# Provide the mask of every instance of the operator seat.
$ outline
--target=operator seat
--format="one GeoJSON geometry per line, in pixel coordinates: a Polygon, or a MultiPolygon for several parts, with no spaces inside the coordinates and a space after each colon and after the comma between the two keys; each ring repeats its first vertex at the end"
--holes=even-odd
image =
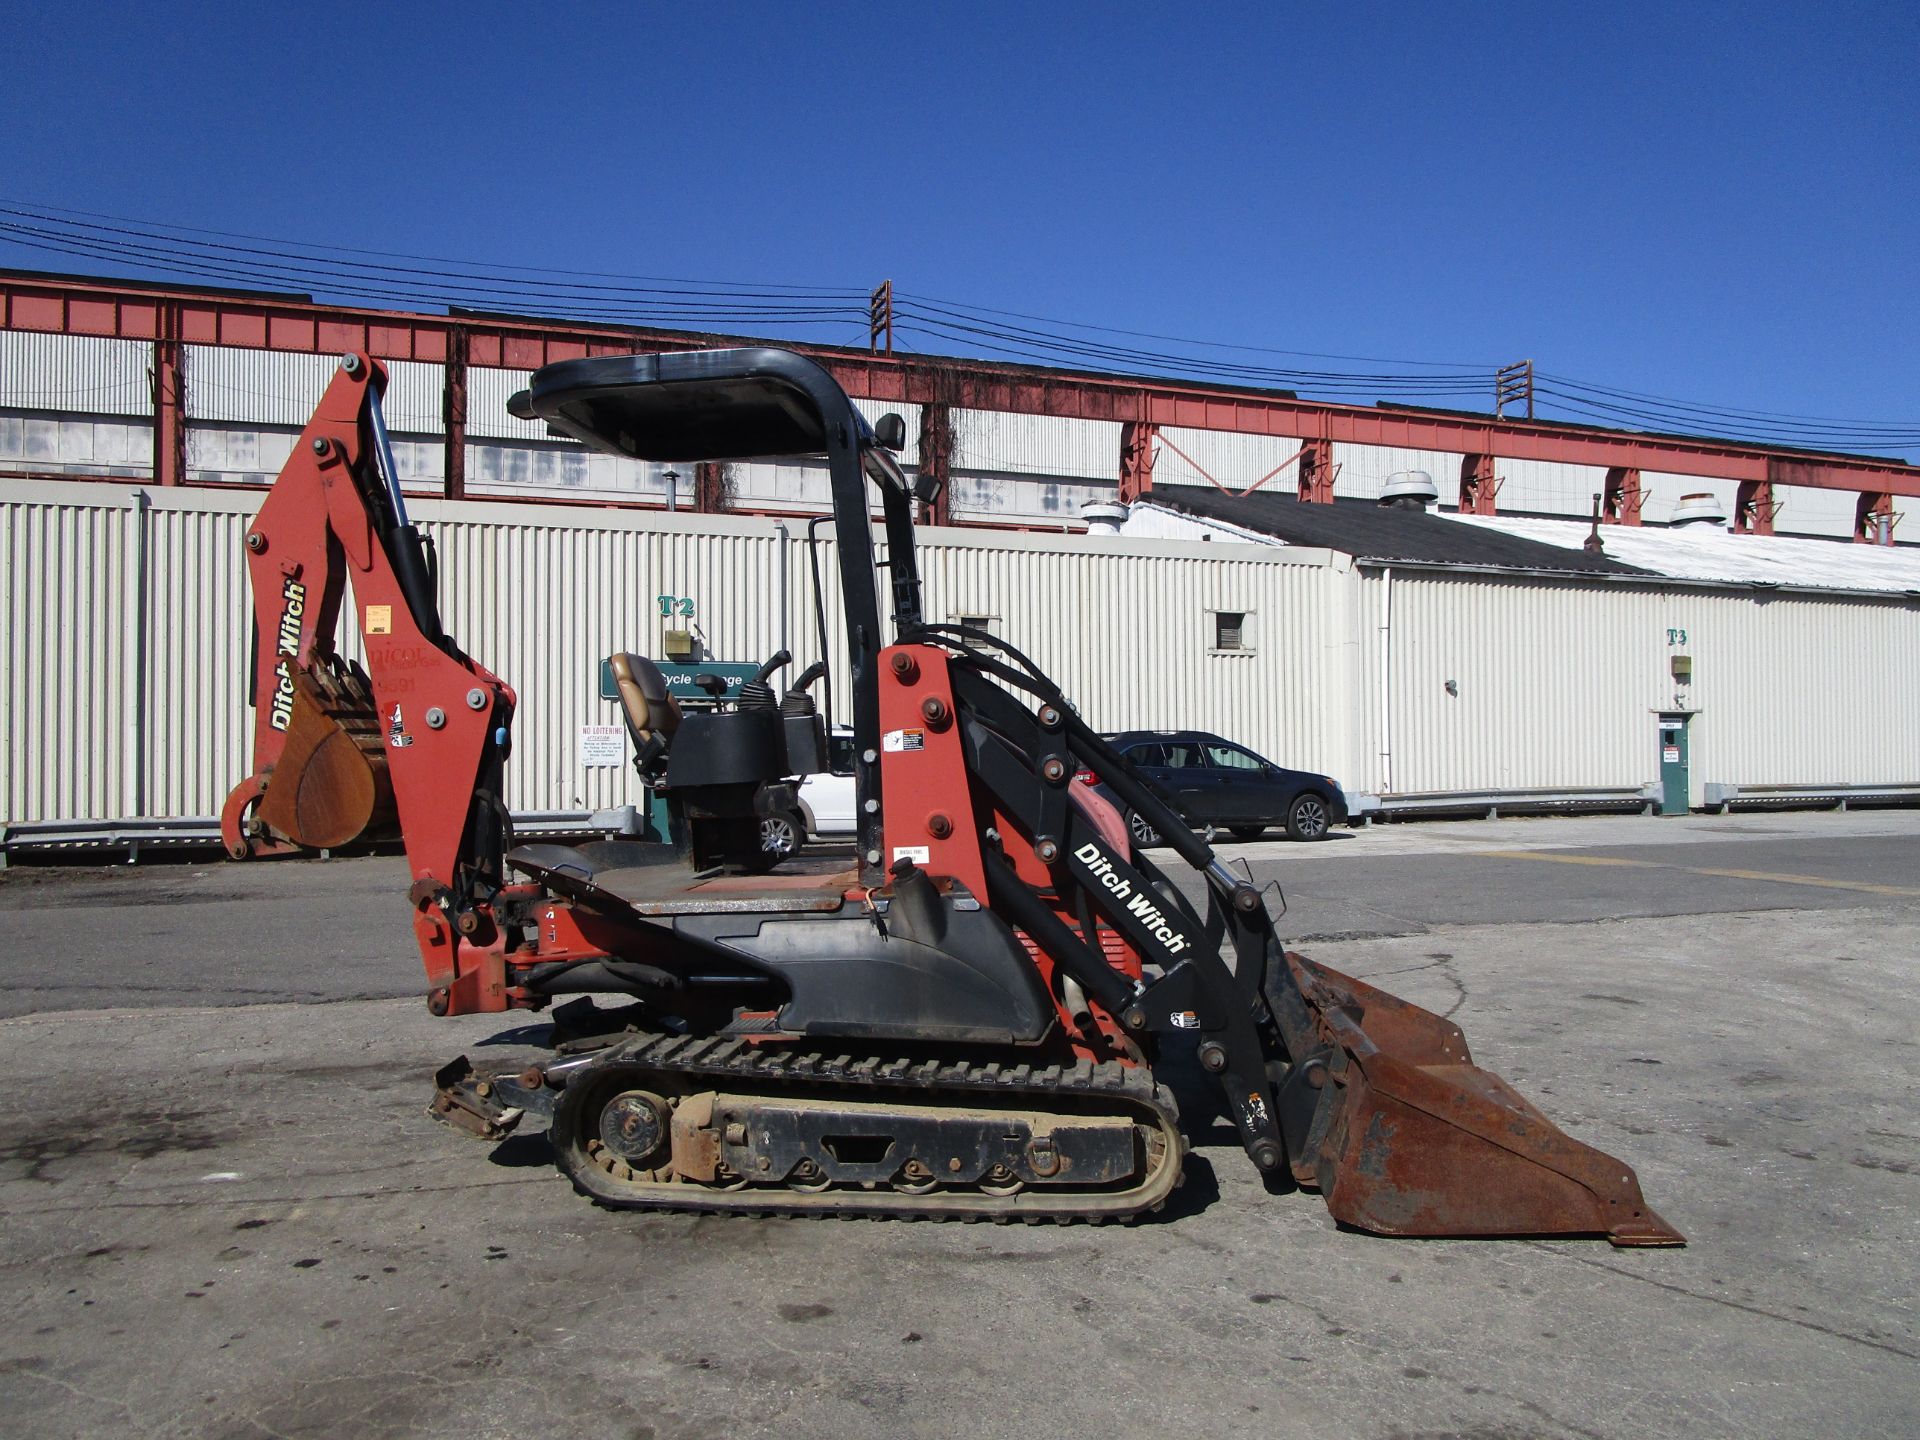
{"type": "Polygon", "coordinates": [[[681,722],[682,714],[677,698],[673,696],[662,673],[654,662],[644,656],[623,652],[611,656],[609,660],[622,706],[622,714],[634,745],[635,768],[644,775],[652,764],[666,751],[681,722]]]}

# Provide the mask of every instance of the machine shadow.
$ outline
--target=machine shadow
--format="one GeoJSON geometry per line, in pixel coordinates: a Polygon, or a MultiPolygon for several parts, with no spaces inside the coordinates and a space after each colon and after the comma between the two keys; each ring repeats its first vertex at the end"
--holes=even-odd
{"type": "Polygon", "coordinates": [[[544,1132],[526,1134],[515,1134],[496,1144],[489,1154],[489,1163],[505,1168],[528,1168],[551,1167],[555,1164],[554,1152],[544,1132]]]}

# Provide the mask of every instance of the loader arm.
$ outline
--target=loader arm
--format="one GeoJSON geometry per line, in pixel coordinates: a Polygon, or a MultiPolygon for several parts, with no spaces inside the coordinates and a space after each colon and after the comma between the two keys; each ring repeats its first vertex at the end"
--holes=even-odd
{"type": "Polygon", "coordinates": [[[356,352],[345,356],[244,540],[255,603],[255,771],[230,796],[224,821],[230,853],[332,843],[317,838],[350,803],[340,792],[357,784],[362,774],[331,729],[338,724],[315,698],[328,685],[365,685],[375,729],[376,765],[389,788],[411,874],[414,929],[438,1009],[501,1008],[505,966],[490,904],[503,884],[502,852],[507,819],[500,790],[516,699],[512,689],[448,640],[438,613],[430,549],[407,515],[380,408],[388,374],[379,362],[356,352]],[[364,679],[341,661],[334,645],[344,594],[351,584],[354,623],[366,661],[364,679]],[[289,736],[308,728],[323,738],[296,754],[289,736]],[[247,824],[255,801],[266,826],[247,824]]]}

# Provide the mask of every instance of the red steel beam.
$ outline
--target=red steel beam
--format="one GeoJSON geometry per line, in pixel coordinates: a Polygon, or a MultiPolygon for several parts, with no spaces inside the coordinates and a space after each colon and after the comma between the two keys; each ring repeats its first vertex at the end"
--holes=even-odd
{"type": "Polygon", "coordinates": [[[468,334],[464,327],[450,327],[446,338],[445,381],[443,392],[444,451],[443,470],[444,495],[451,499],[465,499],[468,385],[469,377],[468,334]]]}
{"type": "Polygon", "coordinates": [[[1637,467],[1610,467],[1605,479],[1602,506],[1602,523],[1614,523],[1632,526],[1642,525],[1643,490],[1641,473],[1637,467]]]}
{"type": "Polygon", "coordinates": [[[1301,452],[1297,480],[1297,498],[1304,503],[1331,503],[1335,497],[1333,491],[1336,467],[1332,459],[1332,443],[1323,439],[1308,439],[1301,452]]]}
{"type": "Polygon", "coordinates": [[[1463,455],[1461,460],[1457,508],[1462,514],[1496,515],[1496,499],[1500,481],[1495,472],[1495,455],[1482,451],[1463,455]]]}
{"type": "MultiPolygon", "coordinates": [[[[1844,454],[1804,452],[1711,438],[1662,436],[1463,414],[1336,404],[1179,381],[1082,374],[982,361],[875,355],[845,347],[794,344],[824,365],[854,397],[915,403],[941,402],[977,409],[1487,456],[1507,460],[1538,460],[1881,495],[1920,496],[1920,466],[1844,454]]],[[[180,342],[317,353],[363,349],[380,358],[446,363],[453,329],[467,330],[469,365],[523,369],[586,355],[699,348],[736,337],[486,315],[437,316],[320,305],[296,297],[232,294],[56,277],[0,276],[0,328],[157,340],[162,305],[178,306],[180,342]]]]}
{"type": "Polygon", "coordinates": [[[950,492],[952,460],[956,441],[950,406],[942,401],[931,401],[923,406],[917,444],[920,474],[935,483],[936,491],[933,503],[921,507],[921,523],[943,526],[952,524],[951,496],[950,492]]]}
{"type": "Polygon", "coordinates": [[[186,476],[186,408],[184,348],[179,339],[179,315],[173,306],[162,307],[155,316],[152,377],[153,431],[153,476],[155,483],[166,487],[184,483],[186,476]]]}
{"type": "Polygon", "coordinates": [[[1123,504],[1131,504],[1139,500],[1152,489],[1159,427],[1147,423],[1124,422],[1121,434],[1121,449],[1117,499],[1123,504]]]}
{"type": "Polygon", "coordinates": [[[1734,531],[1745,534],[1770,535],[1774,533],[1774,521],[1777,505],[1771,482],[1747,481],[1739,484],[1735,506],[1734,531]]]}

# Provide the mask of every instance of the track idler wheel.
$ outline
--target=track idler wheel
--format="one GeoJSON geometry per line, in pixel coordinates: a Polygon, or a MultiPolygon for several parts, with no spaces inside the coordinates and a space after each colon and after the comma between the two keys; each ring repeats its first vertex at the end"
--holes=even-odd
{"type": "Polygon", "coordinates": [[[613,1162],[623,1163],[633,1170],[652,1168],[663,1156],[668,1146],[670,1117],[668,1104],[660,1097],[645,1090],[631,1090],[615,1096],[601,1112],[598,1125],[600,1153],[613,1162]]]}

